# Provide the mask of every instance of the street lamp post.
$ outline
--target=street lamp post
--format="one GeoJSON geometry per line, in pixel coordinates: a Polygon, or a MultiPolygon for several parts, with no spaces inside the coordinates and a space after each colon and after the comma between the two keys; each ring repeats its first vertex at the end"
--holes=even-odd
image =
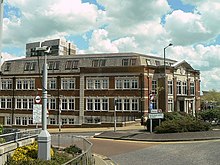
{"type": "Polygon", "coordinates": [[[166,110],[167,108],[166,109],[167,105],[167,96],[166,89],[167,91],[166,86],[166,48],[167,48],[173,45],[171,42],[168,46],[164,47],[164,106],[165,104],[164,108],[164,112],[168,111],[166,110]]]}
{"type": "Polygon", "coordinates": [[[38,136],[38,158],[44,160],[50,160],[51,158],[50,152],[51,146],[51,136],[47,130],[47,79],[48,75],[47,66],[47,61],[46,54],[49,53],[50,49],[49,47],[43,46],[45,47],[40,47],[36,49],[39,52],[43,53],[44,55],[43,75],[42,92],[43,105],[42,106],[42,130],[38,136]]]}
{"type": "Polygon", "coordinates": [[[115,106],[114,113],[114,132],[116,132],[117,122],[117,121],[116,117],[117,119],[116,115],[116,111],[118,100],[119,99],[115,99],[114,102],[114,108],[115,106]]]}
{"type": "MultiPolygon", "coordinates": [[[[2,59],[2,52],[1,54],[2,50],[2,36],[3,22],[3,11],[4,7],[3,0],[0,0],[0,66],[1,66],[1,61],[2,63],[1,59],[2,61],[1,57],[2,59]]],[[[1,67],[0,67],[0,71],[1,71],[1,67]]]]}

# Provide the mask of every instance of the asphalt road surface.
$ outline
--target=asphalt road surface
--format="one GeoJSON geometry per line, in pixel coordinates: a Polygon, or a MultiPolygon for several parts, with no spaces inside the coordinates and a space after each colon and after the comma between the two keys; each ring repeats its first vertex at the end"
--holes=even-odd
{"type": "Polygon", "coordinates": [[[190,142],[168,143],[154,143],[136,142],[120,141],[114,140],[92,139],[88,139],[94,144],[93,148],[93,152],[99,154],[107,156],[120,165],[220,165],[220,140],[210,141],[190,142]]]}

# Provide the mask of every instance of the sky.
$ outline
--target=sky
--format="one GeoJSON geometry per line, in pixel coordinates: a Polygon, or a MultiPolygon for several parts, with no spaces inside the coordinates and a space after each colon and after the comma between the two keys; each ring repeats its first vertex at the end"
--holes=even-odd
{"type": "Polygon", "coordinates": [[[2,51],[3,61],[10,59],[20,58],[25,56],[25,44],[31,42],[40,41],[44,41],[48,39],[64,38],[68,41],[74,43],[77,47],[77,53],[135,52],[150,55],[163,57],[163,48],[172,43],[174,46],[166,48],[166,57],[178,61],[186,60],[195,70],[200,70],[201,78],[201,90],[215,90],[220,91],[220,30],[219,26],[220,20],[220,0],[36,0],[4,0],[4,15],[3,22],[2,51]]]}

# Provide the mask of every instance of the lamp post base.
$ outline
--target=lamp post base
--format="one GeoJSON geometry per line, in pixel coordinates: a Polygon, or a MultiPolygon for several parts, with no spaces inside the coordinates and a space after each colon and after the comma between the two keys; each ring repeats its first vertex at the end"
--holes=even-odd
{"type": "Polygon", "coordinates": [[[38,158],[42,160],[51,160],[51,156],[50,152],[51,146],[51,136],[47,130],[42,130],[40,134],[38,136],[38,158]]]}

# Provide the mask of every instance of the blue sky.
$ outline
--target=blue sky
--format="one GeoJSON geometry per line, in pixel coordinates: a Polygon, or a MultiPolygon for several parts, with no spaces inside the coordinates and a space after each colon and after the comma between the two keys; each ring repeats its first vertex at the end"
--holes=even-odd
{"type": "Polygon", "coordinates": [[[171,42],[174,45],[167,50],[167,57],[178,61],[185,60],[191,64],[193,68],[201,71],[201,86],[202,90],[220,89],[218,82],[220,82],[220,45],[220,31],[219,27],[220,17],[220,0],[134,0],[61,0],[4,0],[3,40],[2,51],[3,60],[11,59],[25,56],[25,44],[29,42],[40,41],[57,38],[64,38],[77,46],[77,52],[82,53],[124,52],[134,52],[158,56],[162,56],[163,52],[163,48],[171,42]]]}

